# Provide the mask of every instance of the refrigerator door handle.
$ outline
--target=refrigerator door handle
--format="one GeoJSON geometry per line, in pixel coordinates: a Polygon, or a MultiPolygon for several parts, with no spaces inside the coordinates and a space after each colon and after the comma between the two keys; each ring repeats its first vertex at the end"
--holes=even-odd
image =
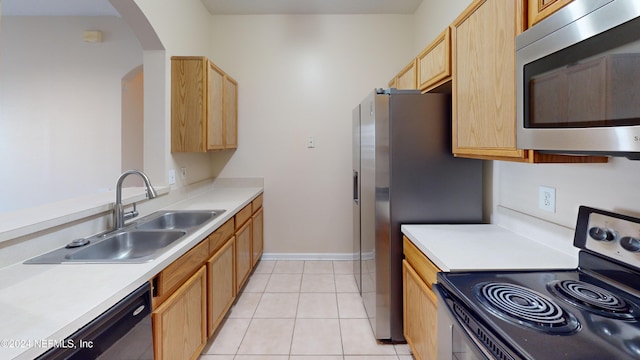
{"type": "Polygon", "coordinates": [[[355,204],[358,204],[359,202],[359,197],[358,178],[359,176],[358,171],[354,170],[353,171],[353,199],[355,204]]]}

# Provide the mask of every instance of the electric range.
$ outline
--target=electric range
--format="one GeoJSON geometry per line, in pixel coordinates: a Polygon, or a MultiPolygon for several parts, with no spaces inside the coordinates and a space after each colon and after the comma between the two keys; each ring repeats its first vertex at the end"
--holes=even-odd
{"type": "MultiPolygon", "coordinates": [[[[447,310],[454,336],[462,334],[464,345],[453,346],[451,358],[516,360],[521,359],[551,360],[558,359],[640,359],[640,219],[597,209],[580,206],[573,246],[580,248],[578,269],[571,270],[499,271],[458,273],[439,273],[436,287],[439,300],[438,306],[447,310]]],[[[439,325],[448,323],[439,317],[439,325]]],[[[448,333],[439,329],[439,335],[448,333]]]]}

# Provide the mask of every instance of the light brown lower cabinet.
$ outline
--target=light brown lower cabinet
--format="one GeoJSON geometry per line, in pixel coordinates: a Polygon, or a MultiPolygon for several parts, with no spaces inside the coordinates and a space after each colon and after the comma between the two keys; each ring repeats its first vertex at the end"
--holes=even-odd
{"type": "Polygon", "coordinates": [[[437,298],[434,292],[426,285],[407,261],[403,260],[403,293],[404,310],[403,308],[404,332],[405,338],[410,346],[414,356],[418,360],[428,360],[437,358],[437,298]]]}
{"type": "Polygon", "coordinates": [[[252,225],[253,229],[252,240],[252,267],[255,267],[261,256],[263,252],[263,239],[264,227],[263,208],[261,207],[256,211],[255,211],[252,217],[252,225]]]}
{"type": "Polygon", "coordinates": [[[239,293],[251,273],[252,265],[252,253],[251,249],[252,237],[252,221],[250,218],[246,223],[239,228],[236,233],[235,259],[236,263],[236,293],[239,293]]]}
{"type": "Polygon", "coordinates": [[[438,351],[437,324],[437,297],[431,285],[437,282],[437,273],[442,271],[426,257],[408,238],[403,237],[403,251],[405,258],[403,262],[403,309],[404,335],[416,360],[426,360],[437,359],[438,351]]]}
{"type": "Polygon", "coordinates": [[[182,285],[152,313],[155,360],[197,359],[207,342],[206,324],[206,275],[205,266],[203,266],[182,285]]]}
{"type": "Polygon", "coordinates": [[[154,292],[152,317],[155,359],[166,360],[181,359],[197,359],[205,345],[208,338],[213,335],[234,302],[238,293],[249,277],[252,270],[262,254],[263,244],[263,221],[262,194],[246,206],[206,238],[168,266],[153,279],[154,292]]]}
{"type": "Polygon", "coordinates": [[[234,301],[236,296],[236,292],[234,280],[234,259],[235,237],[233,237],[207,261],[207,278],[208,290],[207,294],[208,308],[208,337],[212,336],[215,331],[234,301]]]}

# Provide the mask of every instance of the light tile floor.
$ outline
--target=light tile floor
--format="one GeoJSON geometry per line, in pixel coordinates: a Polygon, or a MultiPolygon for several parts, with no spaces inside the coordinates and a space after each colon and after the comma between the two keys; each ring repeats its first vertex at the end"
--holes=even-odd
{"type": "Polygon", "coordinates": [[[351,261],[261,261],[258,265],[218,332],[211,338],[199,360],[413,360],[408,345],[393,345],[379,344],[375,340],[353,277],[351,261]]]}

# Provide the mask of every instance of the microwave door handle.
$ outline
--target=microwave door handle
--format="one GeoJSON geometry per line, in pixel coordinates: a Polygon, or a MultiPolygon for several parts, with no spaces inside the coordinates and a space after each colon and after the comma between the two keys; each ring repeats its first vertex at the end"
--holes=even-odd
{"type": "Polygon", "coordinates": [[[358,204],[359,202],[359,189],[358,182],[359,176],[358,171],[354,170],[353,171],[353,199],[355,204],[358,204]]]}

